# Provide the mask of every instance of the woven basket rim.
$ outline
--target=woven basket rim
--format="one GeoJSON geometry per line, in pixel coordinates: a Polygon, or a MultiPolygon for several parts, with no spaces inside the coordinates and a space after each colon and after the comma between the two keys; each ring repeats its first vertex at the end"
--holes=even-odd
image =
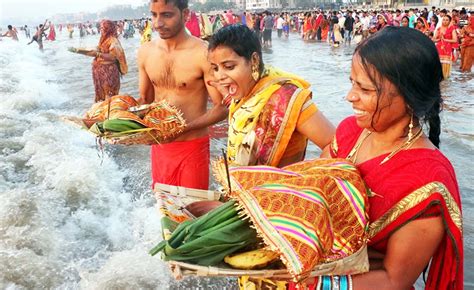
{"type": "MultiPolygon", "coordinates": [[[[171,260],[167,262],[174,267],[179,267],[181,272],[185,275],[192,275],[206,277],[222,277],[231,276],[235,277],[242,276],[258,277],[263,278],[275,278],[292,280],[293,278],[286,269],[274,269],[246,270],[236,269],[229,267],[203,266],[171,260]]],[[[366,244],[357,251],[351,255],[339,260],[317,265],[310,274],[309,277],[314,277],[324,275],[339,275],[356,274],[366,272],[369,270],[367,248],[366,244]],[[362,262],[361,268],[340,269],[334,272],[340,265],[345,264],[357,263],[362,262]]]]}

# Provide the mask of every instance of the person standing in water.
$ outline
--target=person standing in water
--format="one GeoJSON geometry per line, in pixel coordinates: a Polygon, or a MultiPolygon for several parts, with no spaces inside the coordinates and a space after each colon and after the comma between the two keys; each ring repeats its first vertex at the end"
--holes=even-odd
{"type": "Polygon", "coordinates": [[[158,183],[207,190],[209,185],[210,140],[208,131],[208,127],[226,118],[228,111],[222,100],[220,93],[209,82],[214,80],[211,72],[211,68],[207,58],[207,45],[204,41],[185,32],[185,23],[190,13],[187,0],[152,0],[150,4],[153,28],[158,32],[160,38],[143,44],[138,51],[138,59],[140,103],[145,104],[166,100],[172,105],[180,109],[187,122],[184,132],[170,143],[155,145],[151,145],[152,186],[158,183]],[[207,110],[209,96],[213,106],[207,110]]]}
{"type": "Polygon", "coordinates": [[[43,51],[43,36],[45,35],[45,31],[49,29],[49,27],[45,26],[47,21],[47,19],[44,24],[40,24],[37,30],[37,31],[30,42],[29,41],[28,45],[35,41],[37,42],[39,47],[40,51],[43,51]]]}
{"type": "Polygon", "coordinates": [[[18,37],[16,29],[11,26],[13,25],[8,25],[8,31],[4,33],[4,34],[0,36],[3,37],[11,37],[13,40],[18,41],[18,37]]]}

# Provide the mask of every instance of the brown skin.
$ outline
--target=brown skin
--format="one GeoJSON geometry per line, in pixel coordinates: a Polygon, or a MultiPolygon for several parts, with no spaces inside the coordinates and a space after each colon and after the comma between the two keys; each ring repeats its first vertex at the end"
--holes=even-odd
{"type": "Polygon", "coordinates": [[[406,18],[402,18],[401,22],[401,26],[404,27],[409,27],[409,20],[406,18]]]}
{"type": "MultiPolygon", "coordinates": [[[[353,276],[353,289],[410,289],[426,266],[438,247],[445,233],[441,217],[436,217],[412,221],[403,226],[389,237],[386,254],[381,254],[369,248],[370,272],[353,276]]],[[[360,62],[360,58],[356,55],[353,59],[351,74],[351,78],[353,85],[346,98],[353,106],[358,126],[373,132],[361,145],[355,164],[359,164],[383,154],[389,153],[396,149],[407,140],[407,127],[410,121],[410,114],[403,98],[394,85],[387,80],[383,80],[381,86],[383,92],[379,99],[379,105],[377,110],[377,95],[375,87],[360,62]]],[[[426,136],[422,135],[413,145],[412,148],[436,149],[426,136]]],[[[330,157],[328,146],[323,152],[321,156],[326,158],[330,157]]],[[[415,120],[414,133],[420,129],[415,120]]]]}
{"type": "Polygon", "coordinates": [[[203,41],[186,33],[184,28],[185,22],[189,14],[188,8],[181,11],[172,3],[167,4],[162,0],[150,4],[153,28],[159,33],[160,39],[144,44],[138,51],[138,58],[140,103],[145,104],[163,100],[167,100],[171,104],[179,108],[187,121],[187,126],[184,132],[174,140],[179,141],[190,140],[208,135],[207,127],[224,119],[228,115],[228,110],[222,103],[222,97],[217,90],[206,83],[212,79],[210,72],[210,66],[207,60],[207,44],[203,41]],[[208,95],[214,105],[211,109],[207,110],[208,95]]]}
{"type": "MultiPolygon", "coordinates": [[[[257,53],[253,54],[250,61],[239,55],[229,47],[223,46],[220,46],[209,52],[209,59],[216,81],[210,83],[214,86],[225,96],[228,96],[235,100],[239,100],[247,96],[251,91],[256,83],[252,76],[252,67],[258,68],[259,64],[259,57],[257,53]]],[[[335,128],[333,126],[319,110],[317,113],[313,114],[307,121],[296,128],[298,132],[305,136],[322,149],[331,142],[335,132],[335,128]]],[[[281,161],[279,166],[287,165],[299,160],[299,156],[294,156],[281,161]]]]}
{"type": "Polygon", "coordinates": [[[10,29],[2,35],[0,37],[11,37],[13,40],[18,41],[18,39],[17,32],[15,28],[10,29]]]}

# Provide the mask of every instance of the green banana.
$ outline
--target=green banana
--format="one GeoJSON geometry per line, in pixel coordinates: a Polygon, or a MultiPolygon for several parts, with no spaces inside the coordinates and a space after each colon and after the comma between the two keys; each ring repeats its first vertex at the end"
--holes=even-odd
{"type": "Polygon", "coordinates": [[[134,130],[146,128],[141,124],[131,120],[115,119],[108,119],[103,122],[103,127],[105,131],[114,132],[120,132],[134,130]]]}

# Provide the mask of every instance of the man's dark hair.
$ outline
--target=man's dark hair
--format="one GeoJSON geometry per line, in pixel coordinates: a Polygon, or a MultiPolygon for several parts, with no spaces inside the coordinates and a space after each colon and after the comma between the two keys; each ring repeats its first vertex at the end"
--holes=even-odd
{"type": "Polygon", "coordinates": [[[208,50],[211,51],[222,45],[231,49],[238,55],[245,58],[249,62],[252,58],[253,53],[257,53],[259,57],[259,72],[262,73],[264,69],[264,65],[262,55],[262,50],[260,41],[258,37],[255,32],[251,30],[245,25],[237,24],[233,24],[220,29],[210,38],[209,43],[208,50]]]}
{"type": "Polygon", "coordinates": [[[8,25],[8,29],[11,30],[13,29],[12,25],[8,25]]]}
{"type": "MultiPolygon", "coordinates": [[[[165,4],[171,3],[175,5],[180,11],[182,11],[187,8],[188,8],[188,0],[162,0],[166,3],[165,4]]],[[[151,0],[151,2],[157,2],[160,0],[151,0]]]]}

